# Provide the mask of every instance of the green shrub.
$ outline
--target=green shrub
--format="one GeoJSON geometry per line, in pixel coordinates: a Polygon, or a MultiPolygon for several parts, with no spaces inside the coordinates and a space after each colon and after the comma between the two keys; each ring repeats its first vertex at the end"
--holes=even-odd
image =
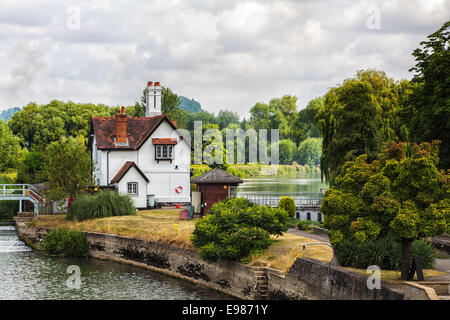
{"type": "Polygon", "coordinates": [[[299,220],[295,222],[295,226],[299,229],[304,231],[308,231],[312,230],[311,225],[311,224],[306,221],[302,220],[299,220]]]}
{"type": "Polygon", "coordinates": [[[236,261],[240,260],[243,261],[249,256],[267,248],[273,241],[270,237],[271,234],[276,235],[280,235],[288,229],[290,223],[290,219],[285,211],[277,208],[268,208],[264,206],[258,206],[245,199],[239,198],[228,200],[214,204],[210,210],[208,215],[195,222],[195,229],[191,238],[192,243],[198,248],[200,257],[206,261],[210,262],[214,262],[220,259],[236,261]]]}
{"type": "MultiPolygon", "coordinates": [[[[369,241],[361,243],[355,241],[347,240],[342,241],[334,248],[339,261],[340,265],[357,268],[366,268],[370,265],[378,265],[381,269],[388,270],[398,270],[401,264],[401,244],[395,240],[390,235],[375,241],[369,241]]],[[[417,240],[412,243],[411,252],[412,257],[416,256],[420,257],[423,269],[431,269],[434,267],[435,255],[433,248],[428,244],[421,240],[417,240]]]]}
{"type": "Polygon", "coordinates": [[[436,253],[434,249],[433,250],[432,245],[422,240],[417,240],[412,242],[411,249],[411,257],[417,256],[420,257],[421,263],[422,263],[422,267],[428,269],[433,269],[434,267],[435,262],[436,258],[436,253]]]}
{"type": "Polygon", "coordinates": [[[62,256],[67,257],[83,257],[87,256],[88,252],[88,245],[86,235],[85,233],[76,231],[69,230],[65,228],[61,228],[52,230],[44,237],[40,244],[42,249],[49,254],[62,256]]]}
{"type": "Polygon", "coordinates": [[[282,197],[279,202],[278,208],[285,210],[292,219],[295,216],[296,208],[294,201],[295,200],[291,197],[282,197]]]}
{"type": "Polygon", "coordinates": [[[296,227],[301,230],[307,231],[311,231],[312,230],[312,226],[315,226],[323,228],[323,224],[317,221],[306,220],[294,219],[293,224],[296,227]]]}
{"type": "Polygon", "coordinates": [[[83,195],[77,198],[72,204],[68,210],[67,218],[71,220],[76,219],[80,221],[88,219],[108,217],[111,216],[135,215],[135,208],[131,199],[127,195],[123,195],[116,192],[108,191],[102,191],[95,195],[83,195]]]}

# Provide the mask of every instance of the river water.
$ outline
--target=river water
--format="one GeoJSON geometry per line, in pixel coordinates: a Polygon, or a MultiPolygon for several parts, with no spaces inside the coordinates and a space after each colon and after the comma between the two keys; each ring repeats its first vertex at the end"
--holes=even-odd
{"type": "Polygon", "coordinates": [[[279,193],[296,193],[305,192],[320,193],[320,189],[327,189],[328,185],[324,182],[321,181],[320,173],[316,172],[296,177],[261,177],[245,179],[243,184],[238,187],[238,192],[253,192],[264,193],[268,192],[279,193]]]}
{"type": "Polygon", "coordinates": [[[85,259],[61,258],[47,255],[30,249],[19,238],[13,226],[0,226],[0,300],[18,299],[65,300],[79,299],[84,300],[104,299],[113,300],[117,299],[146,300],[197,300],[230,299],[230,297],[203,287],[141,268],[115,262],[95,259],[85,259]],[[69,280],[69,287],[67,283],[68,278],[74,275],[73,271],[67,274],[67,268],[72,265],[78,266],[80,271],[80,289],[73,288],[73,282],[69,280]]]}

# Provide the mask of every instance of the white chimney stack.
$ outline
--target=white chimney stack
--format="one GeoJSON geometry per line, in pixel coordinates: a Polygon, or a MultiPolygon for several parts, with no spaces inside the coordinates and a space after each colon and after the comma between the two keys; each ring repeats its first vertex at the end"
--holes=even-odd
{"type": "Polygon", "coordinates": [[[152,117],[157,116],[162,114],[161,111],[161,95],[162,87],[160,86],[160,82],[153,82],[149,81],[145,90],[146,92],[146,117],[152,117]]]}

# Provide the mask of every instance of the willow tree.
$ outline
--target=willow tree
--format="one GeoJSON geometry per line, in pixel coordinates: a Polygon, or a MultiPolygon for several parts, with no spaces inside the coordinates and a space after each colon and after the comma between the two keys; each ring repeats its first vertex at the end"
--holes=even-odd
{"type": "Polygon", "coordinates": [[[358,155],[366,154],[369,162],[376,159],[382,148],[399,137],[399,124],[397,112],[402,92],[401,84],[386,76],[384,72],[373,70],[366,70],[357,72],[356,78],[347,79],[339,86],[330,89],[325,96],[324,104],[319,110],[315,118],[315,123],[323,138],[321,165],[322,178],[333,184],[337,175],[342,173],[342,167],[345,161],[354,160],[358,155]]]}
{"type": "Polygon", "coordinates": [[[380,156],[380,159],[367,163],[367,155],[360,155],[356,160],[347,162],[343,167],[343,174],[337,177],[335,186],[326,191],[322,202],[321,211],[324,215],[324,224],[330,231],[330,242],[337,247],[344,240],[362,243],[376,240],[387,235],[393,235],[402,245],[401,270],[402,279],[407,280],[409,276],[409,269],[411,258],[411,245],[414,240],[426,237],[430,237],[450,231],[450,191],[449,176],[437,170],[437,163],[439,163],[437,142],[413,145],[411,156],[407,157],[404,143],[394,144],[380,156]]]}
{"type": "Polygon", "coordinates": [[[412,82],[415,86],[410,102],[402,113],[402,117],[408,125],[413,141],[430,141],[434,139],[440,139],[442,143],[440,150],[441,168],[450,168],[450,21],[446,21],[440,29],[430,35],[427,40],[420,43],[420,47],[414,50],[413,55],[416,60],[416,65],[410,70],[415,72],[412,82]]]}

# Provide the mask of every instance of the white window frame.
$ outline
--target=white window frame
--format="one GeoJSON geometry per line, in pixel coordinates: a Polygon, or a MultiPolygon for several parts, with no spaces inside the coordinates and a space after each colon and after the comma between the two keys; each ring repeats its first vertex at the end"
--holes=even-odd
{"type": "Polygon", "coordinates": [[[128,182],[127,185],[127,193],[130,195],[138,195],[138,182],[128,182]]]}
{"type": "Polygon", "coordinates": [[[173,160],[174,158],[174,146],[172,145],[155,145],[156,150],[155,151],[155,158],[158,160],[173,160]]]}

